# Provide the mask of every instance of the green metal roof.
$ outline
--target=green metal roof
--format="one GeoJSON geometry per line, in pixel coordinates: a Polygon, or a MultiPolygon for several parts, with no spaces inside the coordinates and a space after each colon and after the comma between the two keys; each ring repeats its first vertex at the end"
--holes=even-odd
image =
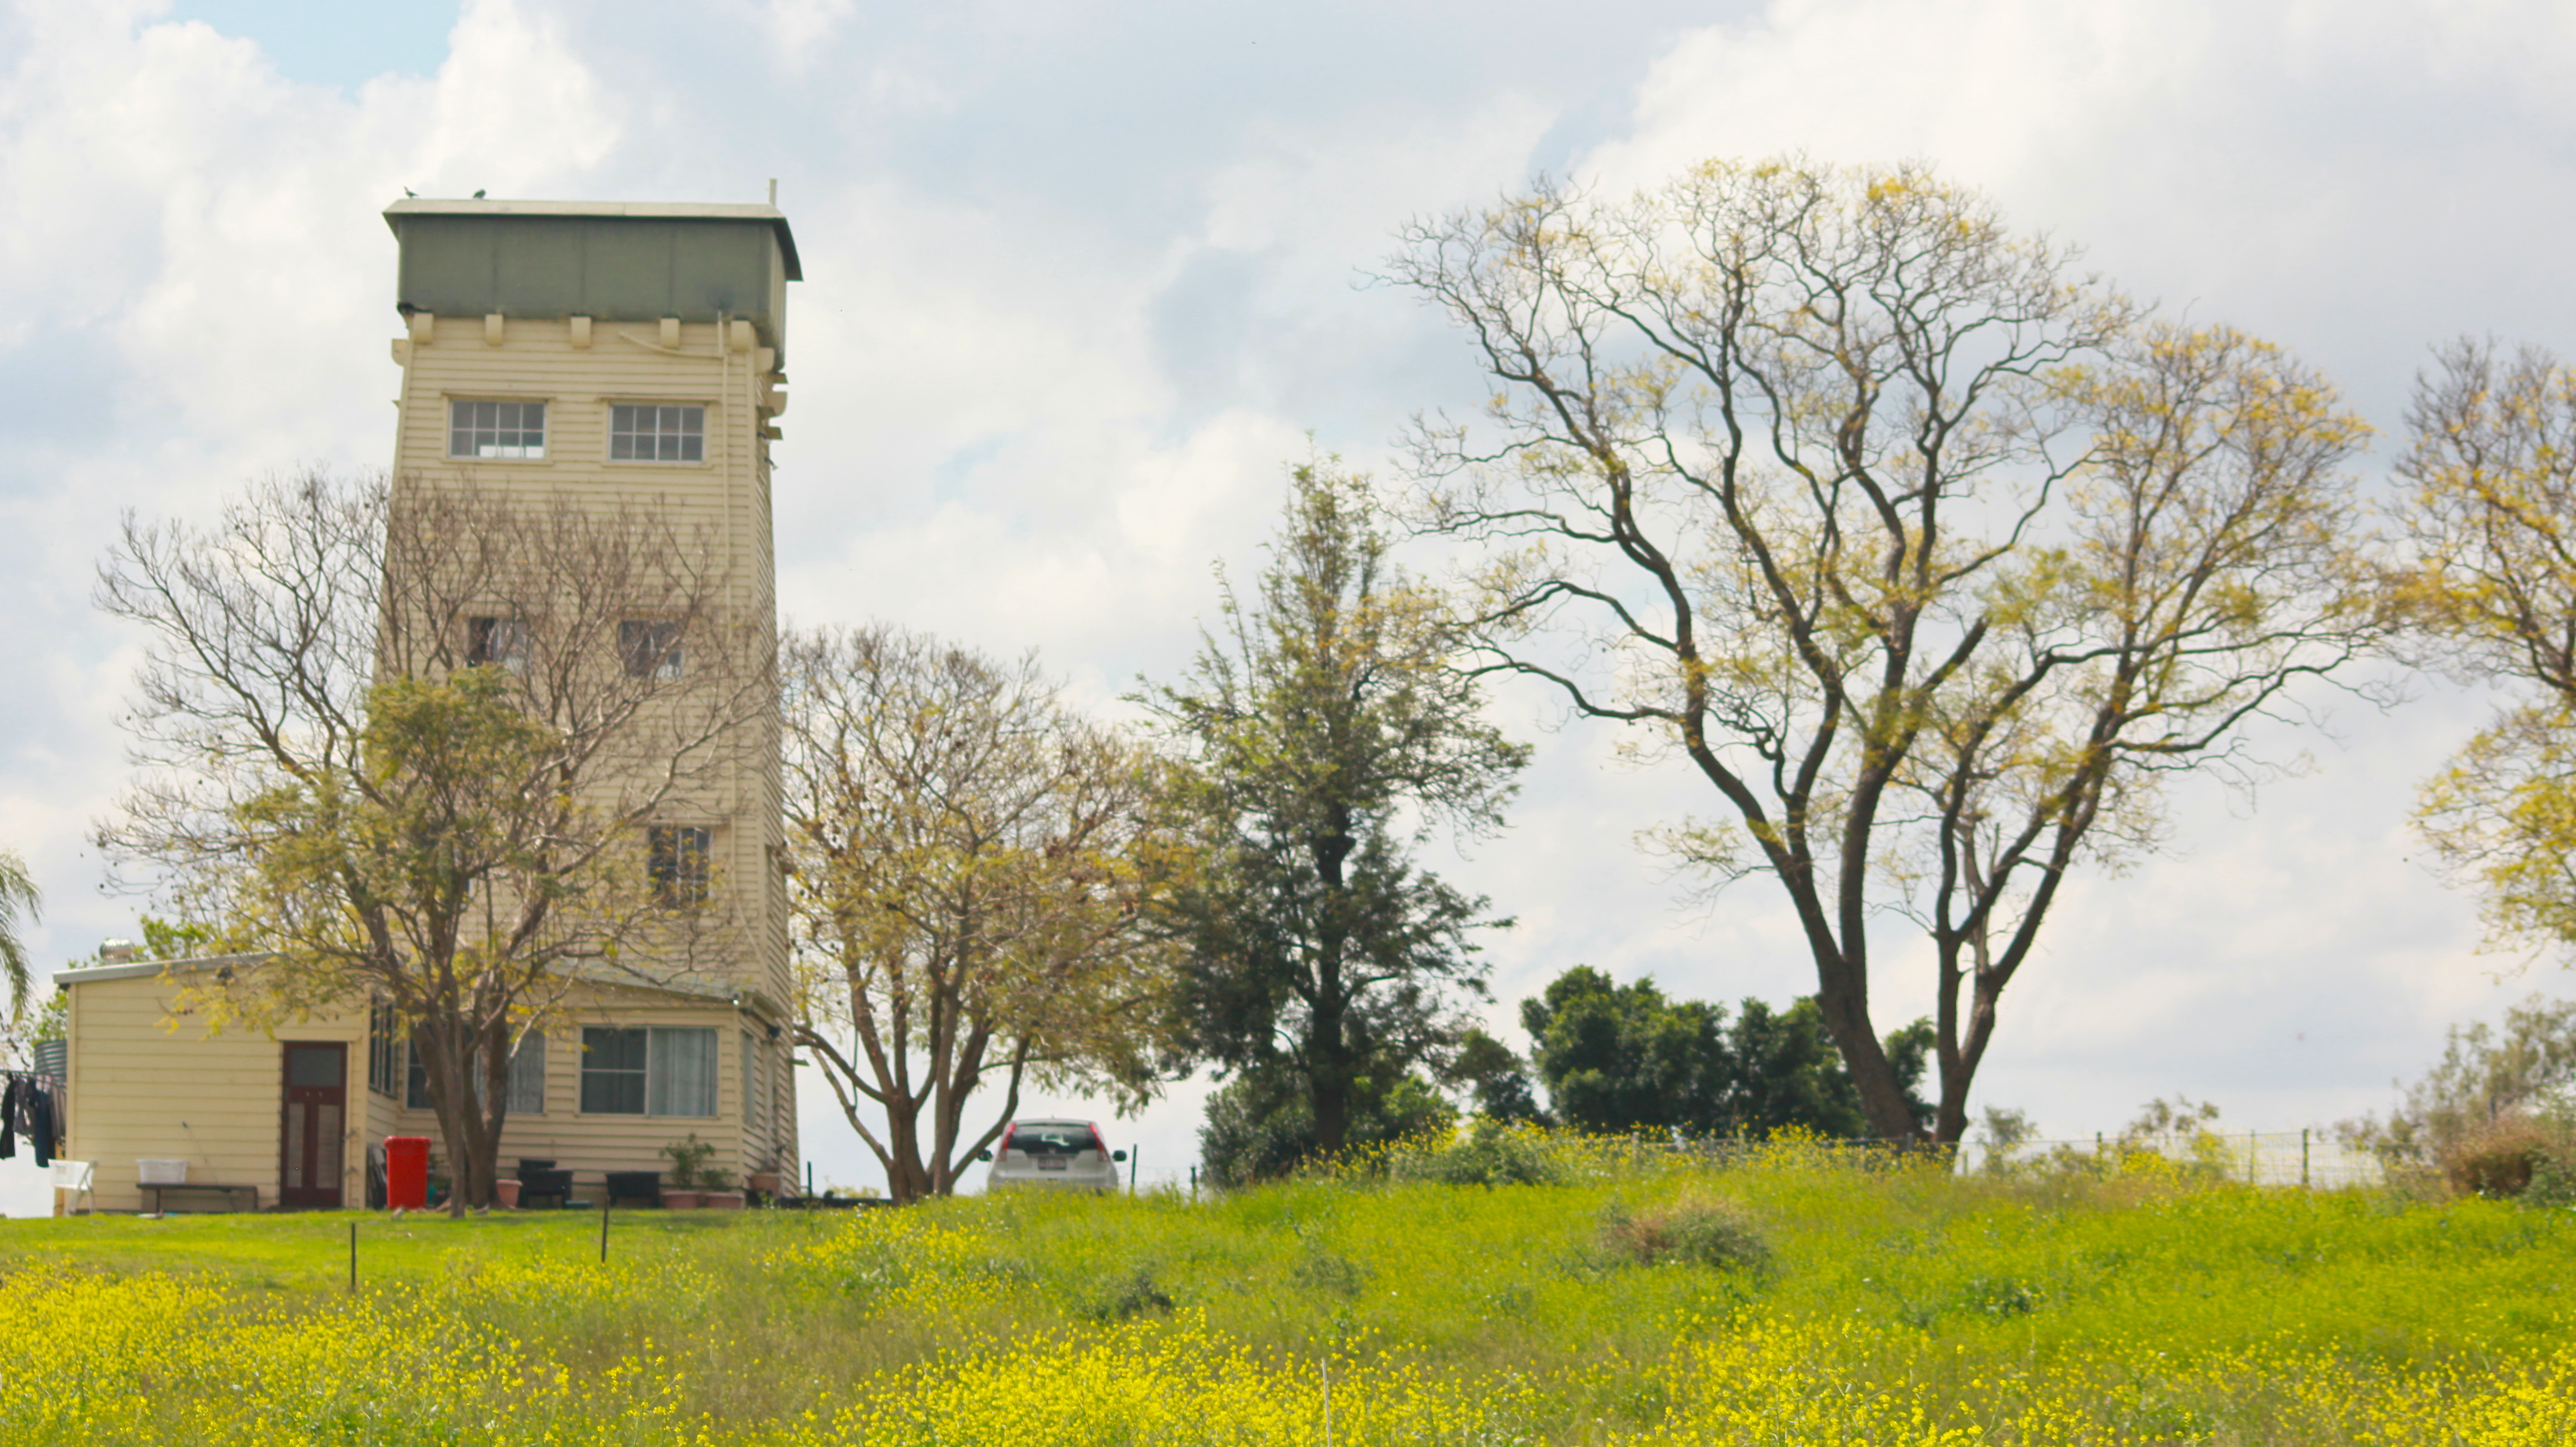
{"type": "Polygon", "coordinates": [[[412,199],[395,202],[383,214],[401,246],[397,309],[443,315],[590,316],[605,320],[713,320],[720,316],[751,320],[783,354],[784,283],[803,279],[793,236],[783,213],[768,205],[412,199]]]}

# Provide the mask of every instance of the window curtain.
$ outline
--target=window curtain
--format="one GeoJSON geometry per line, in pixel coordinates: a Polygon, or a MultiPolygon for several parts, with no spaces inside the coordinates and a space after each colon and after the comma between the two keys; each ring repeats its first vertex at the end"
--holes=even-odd
{"type": "Polygon", "coordinates": [[[655,1028],[650,1035],[651,1062],[648,1071],[648,1113],[655,1116],[712,1117],[716,1114],[717,1032],[711,1028],[655,1028]]]}
{"type": "Polygon", "coordinates": [[[545,1110],[546,1058],[546,1038],[541,1034],[531,1034],[521,1041],[510,1061],[505,1106],[510,1115],[528,1115],[543,1114],[545,1110]]]}

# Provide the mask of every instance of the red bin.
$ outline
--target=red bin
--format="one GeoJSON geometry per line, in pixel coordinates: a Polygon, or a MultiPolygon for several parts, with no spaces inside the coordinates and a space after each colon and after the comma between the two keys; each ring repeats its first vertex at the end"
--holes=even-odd
{"type": "Polygon", "coordinates": [[[386,1204],[389,1209],[421,1210],[426,1208],[430,1138],[417,1136],[388,1136],[385,1141],[386,1161],[386,1204]]]}

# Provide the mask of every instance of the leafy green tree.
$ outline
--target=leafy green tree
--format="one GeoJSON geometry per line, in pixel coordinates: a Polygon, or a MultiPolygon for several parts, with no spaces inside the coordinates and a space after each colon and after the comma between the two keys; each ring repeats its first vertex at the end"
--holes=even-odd
{"type": "MultiPolygon", "coordinates": [[[[1790,1127],[1842,1139],[1869,1136],[1869,1121],[1812,997],[1779,1012],[1756,998],[1742,1001],[1731,1024],[1722,1005],[1669,998],[1648,978],[1621,987],[1592,967],[1576,966],[1522,1005],[1522,1021],[1532,1038],[1531,1067],[1548,1092],[1555,1118],[1565,1125],[1602,1133],[1648,1132],[1702,1137],[1761,1136],[1790,1127]]],[[[1917,1121],[1928,1119],[1932,1107],[1919,1095],[1932,1038],[1929,1021],[1917,1021],[1883,1043],[1917,1121]]]]}
{"type": "Polygon", "coordinates": [[[1439,600],[1390,564],[1364,479],[1324,462],[1295,468],[1282,531],[1250,603],[1224,589],[1221,621],[1178,686],[1149,689],[1143,700],[1186,754],[1194,783],[1190,799],[1208,858],[1202,878],[1175,898],[1170,921],[1188,949],[1177,992],[1180,1055],[1303,1092],[1317,1151],[1343,1150],[1366,1091],[1445,1054],[1459,1036],[1451,1001],[1483,990],[1470,934],[1486,908],[1410,862],[1409,850],[1437,823],[1472,832],[1493,829],[1528,752],[1479,718],[1479,688],[1455,670],[1456,642],[1439,600]]]}
{"type": "Polygon", "coordinates": [[[2478,1131],[2517,1114],[2576,1114],[2576,1002],[2534,996],[2507,1010],[2500,1028],[2481,1021],[2450,1027],[2442,1058],[2420,1079],[2402,1088],[2399,1102],[2384,1121],[2374,1114],[2338,1123],[2335,1131],[2348,1143],[2388,1157],[2427,1164],[2440,1162],[2478,1131]]]}
{"type": "MultiPolygon", "coordinates": [[[[1201,1160],[1208,1182],[1224,1190],[1288,1174],[1303,1163],[1332,1156],[1320,1143],[1309,1088],[1288,1069],[1242,1071],[1211,1095],[1200,1134],[1201,1160]]],[[[1390,1074],[1382,1067],[1357,1079],[1350,1094],[1342,1152],[1351,1152],[1445,1131],[1456,1122],[1457,1110],[1419,1073],[1390,1074]]]]}

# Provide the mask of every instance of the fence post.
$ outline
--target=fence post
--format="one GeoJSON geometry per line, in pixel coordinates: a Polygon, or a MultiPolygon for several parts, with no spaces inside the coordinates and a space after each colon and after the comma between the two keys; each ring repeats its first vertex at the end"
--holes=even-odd
{"type": "Polygon", "coordinates": [[[2248,1180],[2249,1185],[2259,1184],[2259,1138],[2257,1132],[2249,1129],[2248,1180]]]}
{"type": "Polygon", "coordinates": [[[2301,1132],[2301,1176],[2300,1183],[2303,1191],[2309,1189],[2310,1179],[2310,1128],[2303,1128],[2301,1132]]]}

